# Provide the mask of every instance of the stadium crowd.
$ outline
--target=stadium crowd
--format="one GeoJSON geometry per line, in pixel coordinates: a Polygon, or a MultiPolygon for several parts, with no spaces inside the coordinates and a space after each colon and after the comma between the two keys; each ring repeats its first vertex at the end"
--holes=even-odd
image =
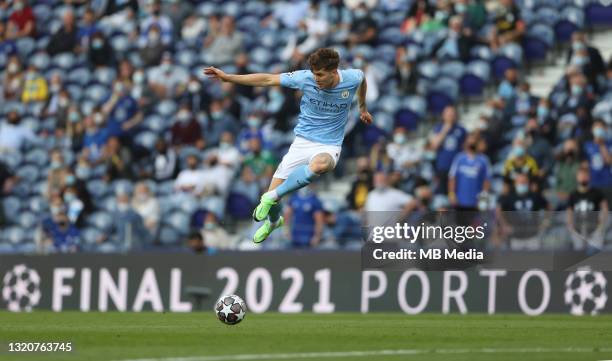
{"type": "Polygon", "coordinates": [[[339,50],[344,67],[363,68],[368,82],[368,106],[376,121],[368,128],[353,117],[349,122],[342,157],[334,177],[355,176],[345,203],[329,202],[318,197],[319,184],[301,190],[285,201],[286,229],[265,243],[264,247],[353,247],[361,245],[360,223],[364,211],[400,211],[416,220],[420,212],[451,209],[494,213],[500,226],[488,247],[521,249],[602,247],[610,235],[606,213],[612,197],[612,59],[604,59],[587,40],[585,11],[588,1],[377,0],[277,1],[42,0],[38,1],[16,0],[0,4],[0,63],[2,70],[0,137],[0,252],[28,252],[121,251],[137,249],[169,249],[187,245],[194,250],[251,249],[249,232],[237,220],[247,220],[293,137],[292,129],[299,113],[299,94],[285,88],[253,88],[213,82],[202,75],[204,65],[214,65],[235,73],[278,72],[306,68],[306,56],[317,47],[330,46],[339,50]],[[567,52],[565,74],[546,98],[534,97],[525,78],[531,64],[561,52],[567,52]],[[506,212],[536,212],[542,210],[555,211],[562,224],[539,222],[537,232],[524,232],[506,212]],[[487,97],[487,109],[473,129],[467,130],[456,110],[464,99],[487,97]]]}

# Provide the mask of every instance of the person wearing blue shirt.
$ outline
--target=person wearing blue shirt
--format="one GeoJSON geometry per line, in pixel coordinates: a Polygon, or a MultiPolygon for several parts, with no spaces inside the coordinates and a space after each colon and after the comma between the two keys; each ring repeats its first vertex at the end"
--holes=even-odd
{"type": "Polygon", "coordinates": [[[107,127],[110,136],[123,136],[142,121],[142,116],[139,112],[138,102],[133,98],[127,90],[126,85],[120,81],[116,81],[113,87],[113,92],[109,98],[103,104],[102,111],[107,117],[107,127]]]}
{"type": "Polygon", "coordinates": [[[436,152],[435,165],[434,163],[438,185],[436,193],[444,194],[447,193],[447,189],[448,173],[451,167],[454,158],[461,150],[466,137],[466,130],[461,125],[457,124],[457,114],[455,106],[449,105],[443,110],[441,122],[434,126],[433,133],[429,140],[430,144],[431,150],[436,152]]]}
{"type": "Polygon", "coordinates": [[[612,141],[608,136],[609,131],[604,122],[597,120],[592,127],[593,140],[584,143],[584,152],[588,159],[591,179],[590,184],[592,188],[598,188],[603,191],[609,196],[612,185],[612,141]]]}
{"type": "Polygon", "coordinates": [[[477,210],[479,196],[483,191],[487,192],[490,186],[491,168],[489,160],[487,156],[478,152],[478,136],[475,134],[470,134],[466,140],[465,151],[461,152],[454,159],[449,174],[448,188],[449,192],[449,200],[456,210],[474,211],[477,210]]]}
{"type": "Polygon", "coordinates": [[[338,69],[339,55],[335,50],[328,48],[321,48],[312,53],[308,59],[310,70],[302,70],[279,74],[250,74],[244,75],[228,74],[214,67],[204,68],[204,74],[220,80],[246,86],[282,86],[302,91],[298,123],[294,131],[296,137],[288,152],[283,158],[274,175],[268,191],[262,195],[261,201],[252,214],[255,221],[265,221],[252,238],[255,243],[263,242],[273,230],[280,227],[284,221],[280,214],[280,198],[310,184],[317,177],[334,169],[339,157],[353,97],[357,94],[361,121],[367,124],[372,123],[372,117],[368,111],[365,103],[367,86],[363,71],[356,69],[338,69]]]}
{"type": "Polygon", "coordinates": [[[318,197],[308,186],[292,194],[288,202],[288,206],[285,210],[285,217],[287,220],[287,225],[290,230],[291,243],[294,248],[304,248],[313,247],[319,244],[324,226],[324,216],[322,204],[318,197]]]}
{"type": "Polygon", "coordinates": [[[57,252],[76,252],[80,239],[80,233],[77,227],[70,222],[66,214],[62,212],[57,215],[54,219],[50,219],[45,222],[44,230],[49,242],[53,244],[53,249],[57,252]]]}

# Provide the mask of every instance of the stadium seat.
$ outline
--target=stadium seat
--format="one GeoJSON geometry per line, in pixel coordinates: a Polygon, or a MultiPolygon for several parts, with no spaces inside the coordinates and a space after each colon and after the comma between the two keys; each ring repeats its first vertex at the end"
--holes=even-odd
{"type": "Polygon", "coordinates": [[[133,191],[134,186],[132,182],[128,180],[124,179],[119,179],[112,182],[112,186],[113,192],[115,195],[121,193],[125,193],[129,195],[131,195],[133,191]]]}
{"type": "Polygon", "coordinates": [[[545,60],[547,55],[548,47],[546,43],[542,39],[530,36],[526,36],[523,40],[522,44],[525,52],[526,59],[529,61],[545,60]]]}
{"type": "Polygon", "coordinates": [[[164,100],[157,104],[155,108],[155,110],[160,116],[168,118],[173,118],[177,110],[177,104],[172,100],[164,100]]]}
{"type": "Polygon", "coordinates": [[[395,115],[395,127],[402,127],[408,130],[413,131],[417,129],[420,118],[420,116],[412,110],[408,108],[399,109],[395,115]]]}
{"type": "Polygon", "coordinates": [[[13,245],[17,245],[23,241],[25,237],[25,233],[23,229],[19,227],[15,226],[11,226],[13,227],[9,227],[4,230],[4,237],[7,241],[13,245]]]}
{"type": "Polygon", "coordinates": [[[539,6],[535,12],[536,16],[535,21],[539,24],[545,24],[551,27],[555,25],[559,20],[560,18],[560,13],[556,8],[552,8],[547,6],[539,6]]]}
{"type": "Polygon", "coordinates": [[[180,244],[182,240],[182,238],[180,235],[174,228],[165,226],[167,227],[162,227],[160,233],[159,237],[159,241],[164,245],[173,245],[180,244]]]}
{"type": "Polygon", "coordinates": [[[148,150],[153,150],[158,137],[156,133],[152,131],[143,131],[138,134],[134,140],[136,144],[141,146],[147,149],[148,150]]]}
{"type": "Polygon", "coordinates": [[[38,218],[34,213],[27,211],[25,212],[21,212],[19,215],[19,225],[24,229],[33,229],[36,225],[38,222],[38,218]]]}
{"type": "Polygon", "coordinates": [[[227,206],[226,210],[228,214],[232,217],[236,219],[250,219],[252,211],[255,205],[253,203],[250,198],[245,195],[235,192],[230,192],[230,193],[227,199],[227,206]]]}
{"type": "Polygon", "coordinates": [[[445,61],[440,66],[440,70],[439,75],[442,76],[452,78],[456,80],[460,79],[466,70],[465,66],[462,62],[458,61],[445,61]]]}
{"type": "Polygon", "coordinates": [[[586,20],[589,24],[594,25],[599,25],[608,26],[612,25],[612,4],[608,3],[604,5],[603,3],[596,1],[592,1],[587,4],[585,10],[585,14],[586,20]]]}
{"type": "Polygon", "coordinates": [[[62,54],[58,54],[52,58],[52,64],[64,70],[68,70],[72,68],[75,64],[76,60],[75,55],[71,53],[60,53],[62,54]]]}
{"type": "Polygon", "coordinates": [[[382,138],[388,137],[384,130],[381,129],[374,125],[369,125],[366,129],[363,134],[363,140],[366,147],[369,148],[379,141],[382,138]]]}
{"type": "Polygon", "coordinates": [[[36,44],[33,38],[27,37],[22,37],[17,40],[16,43],[17,52],[18,52],[21,58],[26,58],[30,57],[36,48],[36,44]]]}
{"type": "Polygon", "coordinates": [[[86,183],[87,185],[87,189],[92,196],[96,198],[101,198],[109,194],[110,190],[110,188],[109,184],[105,181],[97,179],[93,179],[95,180],[90,180],[86,183]]]}
{"type": "Polygon", "coordinates": [[[110,90],[107,86],[99,85],[94,85],[86,88],[85,93],[85,95],[87,98],[95,103],[99,103],[101,102],[110,95],[110,90]]]}
{"type": "Polygon", "coordinates": [[[115,69],[107,67],[98,67],[94,72],[94,77],[96,80],[98,82],[105,85],[110,86],[114,80],[116,76],[116,72],[115,69]]]}
{"type": "Polygon", "coordinates": [[[88,217],[87,221],[89,225],[94,227],[101,231],[101,232],[105,232],[109,230],[112,224],[112,218],[111,213],[106,212],[102,211],[98,211],[93,213],[88,217]]]}
{"type": "Polygon", "coordinates": [[[459,80],[460,92],[462,95],[472,97],[477,96],[481,96],[484,94],[484,90],[486,83],[482,78],[472,73],[465,73],[459,80]]]}

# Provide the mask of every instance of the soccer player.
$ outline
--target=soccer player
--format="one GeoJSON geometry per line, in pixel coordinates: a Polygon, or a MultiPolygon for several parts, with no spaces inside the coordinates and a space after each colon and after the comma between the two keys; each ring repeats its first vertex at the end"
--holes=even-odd
{"type": "Polygon", "coordinates": [[[257,231],[252,239],[256,243],[263,242],[275,229],[281,227],[284,222],[279,201],[282,197],[309,184],[318,177],[334,169],[339,158],[346,125],[353,97],[357,93],[361,121],[367,124],[372,123],[372,117],[368,111],[365,102],[367,86],[364,74],[360,69],[338,69],[339,55],[335,50],[328,48],[320,48],[307,58],[311,69],[278,74],[266,74],[262,73],[241,75],[228,74],[214,67],[206,67],[203,72],[210,77],[226,82],[249,86],[282,86],[302,90],[302,95],[298,123],[294,131],[296,137],[274,174],[268,191],[261,196],[260,202],[253,212],[254,221],[266,221],[257,231]]]}

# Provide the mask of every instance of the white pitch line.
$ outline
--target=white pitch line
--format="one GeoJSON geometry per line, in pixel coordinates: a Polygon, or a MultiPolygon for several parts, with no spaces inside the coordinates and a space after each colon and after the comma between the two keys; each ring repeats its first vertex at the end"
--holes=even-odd
{"type": "Polygon", "coordinates": [[[160,358],[149,358],[118,360],[115,361],[238,361],[261,360],[305,359],[313,358],[350,357],[385,356],[404,355],[431,354],[487,353],[549,353],[556,352],[579,353],[602,352],[612,352],[612,348],[576,348],[568,347],[566,348],[492,348],[470,349],[409,349],[362,351],[326,352],[290,353],[262,354],[245,354],[213,356],[174,357],[160,358]]]}

